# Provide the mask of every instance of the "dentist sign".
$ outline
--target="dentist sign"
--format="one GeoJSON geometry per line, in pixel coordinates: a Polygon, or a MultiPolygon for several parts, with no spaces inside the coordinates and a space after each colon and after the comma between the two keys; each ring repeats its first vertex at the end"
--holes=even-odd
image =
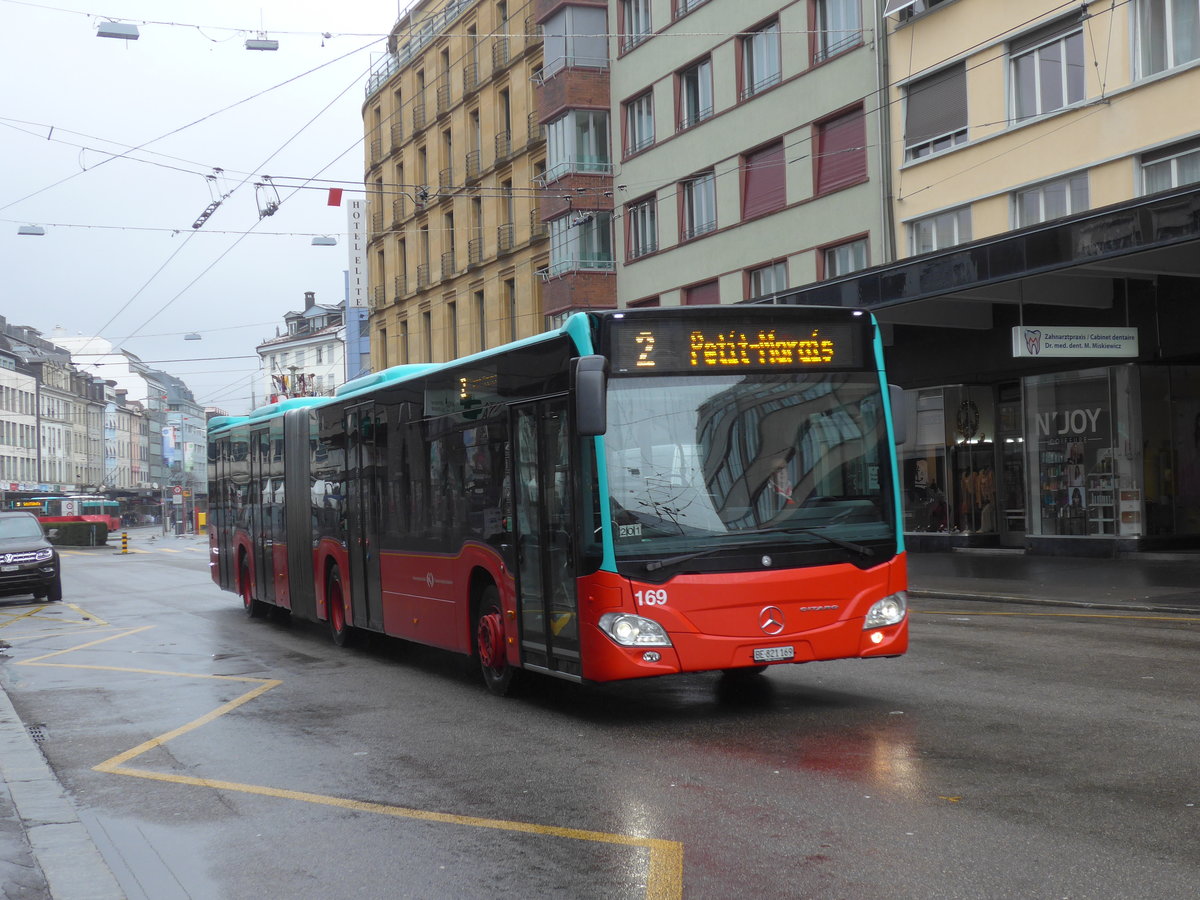
{"type": "Polygon", "coordinates": [[[1104,327],[1014,326],[1012,330],[1013,358],[1072,357],[1138,357],[1138,329],[1128,327],[1104,327]]]}

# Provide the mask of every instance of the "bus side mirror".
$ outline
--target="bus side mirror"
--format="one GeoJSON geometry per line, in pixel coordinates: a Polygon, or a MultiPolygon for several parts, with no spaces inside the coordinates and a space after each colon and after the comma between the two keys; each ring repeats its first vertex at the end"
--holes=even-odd
{"type": "Polygon", "coordinates": [[[906,407],[903,388],[897,385],[889,384],[890,402],[894,435],[894,443],[898,446],[907,441],[907,428],[906,407]]]}
{"type": "Polygon", "coordinates": [[[581,436],[592,436],[603,435],[607,430],[606,411],[606,371],[607,361],[603,356],[591,355],[574,359],[572,366],[572,384],[575,401],[575,416],[577,431],[581,436]]]}

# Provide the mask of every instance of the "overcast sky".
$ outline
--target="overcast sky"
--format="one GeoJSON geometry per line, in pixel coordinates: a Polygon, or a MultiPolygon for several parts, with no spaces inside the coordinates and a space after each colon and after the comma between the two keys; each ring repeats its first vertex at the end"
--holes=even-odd
{"type": "Polygon", "coordinates": [[[11,324],[30,325],[51,339],[57,326],[76,336],[99,334],[188,383],[198,401],[238,415],[263,398],[254,346],[273,335],[285,312],[303,308],[304,291],[315,291],[319,302],[334,303],[344,298],[346,208],[327,207],[327,189],[334,183],[361,190],[363,163],[361,110],[368,70],[384,51],[386,35],[399,16],[398,0],[363,0],[342,4],[290,0],[164,2],[0,0],[0,69],[5,87],[0,105],[0,274],[0,312],[11,324]],[[138,25],[138,41],[98,38],[96,25],[109,19],[138,25]],[[245,50],[245,41],[261,32],[280,43],[275,52],[245,50]],[[199,230],[191,227],[213,200],[229,195],[199,230]],[[337,235],[338,247],[313,247],[313,235],[337,235]],[[44,226],[45,237],[18,236],[19,225],[44,226]],[[268,175],[278,192],[254,186],[268,175]],[[279,209],[261,218],[260,208],[278,201],[279,209]],[[297,190],[308,179],[320,179],[310,188],[297,190]],[[190,331],[203,339],[184,341],[190,331]]]}

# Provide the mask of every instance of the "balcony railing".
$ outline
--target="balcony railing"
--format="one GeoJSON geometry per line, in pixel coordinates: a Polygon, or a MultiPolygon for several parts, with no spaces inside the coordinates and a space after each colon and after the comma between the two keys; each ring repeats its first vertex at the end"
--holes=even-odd
{"type": "Polygon", "coordinates": [[[465,94],[474,91],[478,86],[480,81],[479,76],[479,67],[477,62],[471,62],[465,65],[463,72],[463,89],[465,94]]]}
{"type": "Polygon", "coordinates": [[[417,266],[416,279],[416,288],[418,291],[430,285],[430,273],[428,264],[422,264],[417,266]]]}
{"type": "Polygon", "coordinates": [[[493,71],[498,71],[507,66],[510,60],[509,47],[509,42],[507,36],[496,37],[492,47],[492,53],[493,71]]]}
{"type": "Polygon", "coordinates": [[[468,241],[468,269],[482,264],[483,254],[483,241],[481,236],[468,241]]]}
{"type": "Polygon", "coordinates": [[[413,128],[415,132],[424,129],[426,125],[426,113],[424,99],[414,103],[412,108],[413,128]]]}
{"type": "Polygon", "coordinates": [[[552,262],[548,269],[548,276],[553,277],[574,271],[615,271],[615,261],[610,258],[573,258],[552,262]]]}
{"type": "Polygon", "coordinates": [[[512,156],[512,151],[511,132],[506,130],[497,134],[495,138],[495,156],[497,163],[506,160],[512,156]]]}
{"type": "Polygon", "coordinates": [[[436,92],[436,103],[437,115],[440,116],[448,112],[451,106],[451,91],[449,83],[438,86],[436,92]]]}
{"type": "Polygon", "coordinates": [[[497,249],[498,253],[506,253],[512,251],[514,247],[513,223],[507,223],[498,226],[497,233],[497,249]]]}
{"type": "Polygon", "coordinates": [[[443,280],[451,279],[457,271],[455,251],[453,249],[442,253],[441,258],[441,276],[443,280]]]}
{"type": "Polygon", "coordinates": [[[452,166],[439,170],[438,183],[439,193],[448,193],[454,186],[454,175],[452,166]]]}
{"type": "Polygon", "coordinates": [[[402,144],[404,137],[403,121],[394,121],[390,127],[390,131],[393,148],[395,148],[402,144]]]}
{"type": "Polygon", "coordinates": [[[539,211],[535,209],[530,212],[530,222],[531,240],[537,240],[548,237],[549,231],[548,224],[540,220],[539,211]]]}
{"type": "Polygon", "coordinates": [[[700,109],[695,109],[683,112],[680,118],[679,125],[679,130],[687,130],[712,117],[713,113],[713,108],[710,106],[700,109]]]}
{"type": "Polygon", "coordinates": [[[394,276],[394,293],[396,298],[403,297],[407,292],[407,280],[406,275],[402,274],[394,276]]]}
{"type": "Polygon", "coordinates": [[[465,158],[465,175],[468,182],[479,179],[481,172],[481,151],[475,150],[468,153],[465,158]]]}
{"type": "Polygon", "coordinates": [[[538,122],[538,112],[531,112],[528,116],[528,145],[532,146],[545,140],[545,126],[538,122]]]}
{"type": "Polygon", "coordinates": [[[383,232],[383,214],[382,210],[372,210],[370,217],[370,229],[372,233],[377,234],[383,232]]]}
{"type": "Polygon", "coordinates": [[[406,210],[405,198],[403,196],[392,199],[392,220],[394,224],[398,224],[405,218],[406,210]]]}
{"type": "Polygon", "coordinates": [[[375,138],[370,141],[370,159],[372,163],[378,163],[382,158],[382,138],[375,138]]]}
{"type": "Polygon", "coordinates": [[[386,304],[386,293],[385,286],[381,285],[372,286],[372,306],[375,308],[380,308],[386,304]]]}

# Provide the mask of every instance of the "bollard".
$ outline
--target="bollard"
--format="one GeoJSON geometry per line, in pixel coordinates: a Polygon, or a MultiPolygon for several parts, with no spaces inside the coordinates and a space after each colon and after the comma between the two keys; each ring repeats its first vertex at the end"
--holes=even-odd
{"type": "Polygon", "coordinates": [[[128,547],[128,533],[124,530],[121,535],[121,542],[122,548],[121,553],[126,554],[129,552],[128,547]]]}

